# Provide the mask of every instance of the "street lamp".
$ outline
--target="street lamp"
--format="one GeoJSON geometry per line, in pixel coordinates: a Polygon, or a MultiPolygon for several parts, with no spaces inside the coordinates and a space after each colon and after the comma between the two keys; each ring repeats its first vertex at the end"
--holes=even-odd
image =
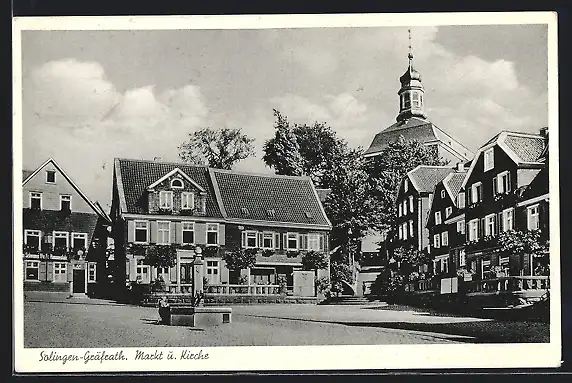
{"type": "Polygon", "coordinates": [[[197,285],[200,284],[202,291],[202,280],[198,281],[197,282],[197,278],[202,278],[201,274],[198,270],[198,266],[202,266],[202,249],[200,246],[196,246],[194,250],[193,263],[193,271],[192,286],[193,302],[193,306],[195,306],[197,297],[197,285]]]}

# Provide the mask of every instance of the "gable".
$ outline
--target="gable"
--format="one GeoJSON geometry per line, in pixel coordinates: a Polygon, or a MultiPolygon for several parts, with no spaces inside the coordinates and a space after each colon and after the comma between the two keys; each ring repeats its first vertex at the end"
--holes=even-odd
{"type": "Polygon", "coordinates": [[[78,213],[95,214],[100,215],[99,211],[96,207],[53,159],[49,159],[32,173],[24,180],[22,185],[23,193],[23,209],[30,208],[30,192],[38,192],[42,193],[42,210],[47,210],[60,211],[60,195],[70,195],[72,198],[72,211],[78,213]],[[55,176],[55,182],[47,182],[47,173],[52,171],[55,176]]]}
{"type": "Polygon", "coordinates": [[[148,190],[155,189],[155,188],[168,189],[176,188],[180,190],[198,191],[205,194],[206,190],[183,171],[177,167],[170,171],[147,187],[148,190]],[[175,185],[171,182],[179,182],[183,186],[179,188],[172,185],[175,185]]]}

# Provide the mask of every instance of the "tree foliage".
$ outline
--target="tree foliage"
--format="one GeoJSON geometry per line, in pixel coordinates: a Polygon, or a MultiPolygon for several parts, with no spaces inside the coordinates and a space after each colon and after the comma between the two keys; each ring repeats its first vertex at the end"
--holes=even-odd
{"type": "Polygon", "coordinates": [[[548,251],[548,245],[547,241],[543,240],[541,234],[541,230],[509,230],[511,231],[501,232],[498,237],[498,243],[500,246],[502,251],[512,255],[545,255],[548,251]]]}
{"type": "Polygon", "coordinates": [[[301,260],[302,264],[304,270],[319,270],[326,269],[329,264],[329,259],[328,255],[323,252],[313,251],[308,251],[303,255],[301,260]]]}
{"type": "Polygon", "coordinates": [[[242,133],[241,129],[222,128],[220,129],[202,128],[190,134],[188,140],[179,146],[179,156],[184,162],[201,165],[205,165],[216,168],[230,170],[235,163],[254,155],[254,139],[242,133]]]}
{"type": "Polygon", "coordinates": [[[389,143],[379,154],[367,161],[366,170],[369,176],[370,190],[377,206],[378,219],[376,223],[376,228],[384,231],[388,231],[395,227],[396,210],[395,205],[399,185],[408,172],[420,165],[428,165],[432,166],[446,165],[449,163],[439,157],[438,153],[416,140],[406,140],[402,135],[397,140],[389,143]]]}
{"type": "Polygon", "coordinates": [[[397,272],[403,276],[409,279],[410,274],[416,271],[419,265],[421,265],[427,261],[427,255],[423,252],[419,250],[416,246],[411,245],[411,246],[404,247],[404,246],[393,249],[393,258],[397,267],[397,272]]]}
{"type": "Polygon", "coordinates": [[[253,267],[256,263],[256,252],[246,250],[238,248],[231,251],[225,252],[222,258],[226,261],[226,266],[229,270],[236,271],[253,267]]]}
{"type": "Polygon", "coordinates": [[[343,139],[339,138],[333,130],[323,122],[315,122],[311,125],[303,124],[290,124],[286,117],[274,109],[275,120],[275,136],[264,143],[264,155],[263,159],[266,164],[275,170],[277,174],[296,175],[308,175],[318,187],[329,188],[332,184],[333,167],[337,162],[348,150],[347,144],[343,139]]]}
{"type": "Polygon", "coordinates": [[[160,267],[173,267],[176,263],[176,247],[171,245],[163,245],[151,244],[146,247],[145,258],[145,263],[151,266],[160,267]]]}

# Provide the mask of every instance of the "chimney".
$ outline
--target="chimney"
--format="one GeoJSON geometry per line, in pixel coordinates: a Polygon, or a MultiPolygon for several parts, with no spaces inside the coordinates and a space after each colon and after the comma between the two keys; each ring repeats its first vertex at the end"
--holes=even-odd
{"type": "Polygon", "coordinates": [[[540,129],[540,135],[547,138],[548,136],[548,127],[544,127],[540,129]]]}
{"type": "Polygon", "coordinates": [[[465,167],[463,162],[460,162],[456,164],[456,171],[460,172],[464,172],[465,171],[465,167]]]}

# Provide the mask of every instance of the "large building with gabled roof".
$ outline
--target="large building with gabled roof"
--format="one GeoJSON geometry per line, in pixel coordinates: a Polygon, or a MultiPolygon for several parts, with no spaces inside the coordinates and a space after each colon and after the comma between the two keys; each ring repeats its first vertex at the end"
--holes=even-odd
{"type": "MultiPolygon", "coordinates": [[[[200,292],[204,281],[206,294],[229,294],[231,286],[234,292],[240,282],[266,293],[277,293],[276,287],[281,284],[297,295],[315,295],[314,285],[305,284],[310,290],[303,288],[296,281],[296,275],[302,275],[302,255],[312,250],[325,253],[329,252],[329,234],[331,224],[325,213],[318,193],[309,177],[257,174],[223,170],[187,164],[129,159],[115,159],[113,179],[113,196],[111,214],[114,224],[115,250],[118,263],[116,280],[149,284],[160,277],[164,280],[168,291],[180,293],[200,292]],[[237,250],[247,252],[255,255],[255,266],[235,270],[228,268],[223,254],[237,250]],[[168,267],[154,265],[148,260],[149,249],[168,248],[175,252],[174,264],[168,267]],[[204,275],[204,279],[195,278],[197,272],[204,275]]],[[[328,274],[326,270],[314,272],[316,277],[328,274]]]]}
{"type": "Polygon", "coordinates": [[[23,195],[23,239],[24,289],[32,290],[68,291],[72,294],[99,294],[106,283],[106,265],[105,252],[107,245],[107,230],[111,223],[109,216],[104,212],[99,204],[91,201],[55,160],[50,158],[34,170],[24,170],[22,183],[23,195]]]}

